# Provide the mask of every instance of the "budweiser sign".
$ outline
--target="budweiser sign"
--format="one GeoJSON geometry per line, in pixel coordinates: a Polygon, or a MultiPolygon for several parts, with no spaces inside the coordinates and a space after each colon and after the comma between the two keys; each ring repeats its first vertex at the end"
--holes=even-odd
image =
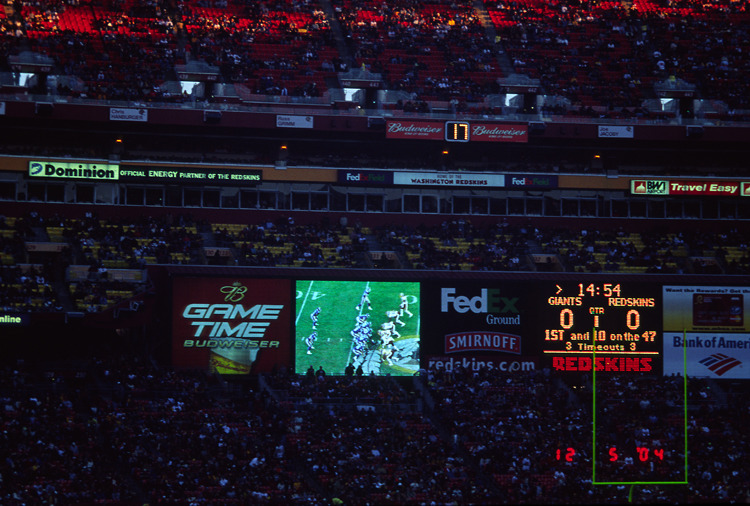
{"type": "Polygon", "coordinates": [[[479,124],[471,123],[471,141],[500,142],[528,142],[528,125],[522,125],[488,124],[479,124]]]}
{"type": "Polygon", "coordinates": [[[413,139],[436,140],[442,140],[444,137],[444,123],[438,122],[405,122],[391,121],[387,123],[386,132],[386,137],[394,139],[413,139]]]}

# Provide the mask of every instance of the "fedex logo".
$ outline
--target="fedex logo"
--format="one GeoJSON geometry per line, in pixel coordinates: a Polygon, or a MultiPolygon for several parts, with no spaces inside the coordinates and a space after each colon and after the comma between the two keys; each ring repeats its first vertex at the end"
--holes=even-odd
{"type": "Polygon", "coordinates": [[[385,182],[385,174],[367,173],[356,173],[346,172],[346,181],[363,182],[385,182]]]}
{"type": "Polygon", "coordinates": [[[470,297],[462,295],[455,296],[456,288],[441,288],[441,312],[448,312],[450,307],[455,311],[459,313],[465,313],[469,311],[476,313],[505,313],[510,312],[515,313],[519,312],[515,305],[519,298],[510,298],[500,297],[500,290],[483,288],[478,296],[470,297]]]}
{"type": "Polygon", "coordinates": [[[510,186],[556,186],[557,182],[556,178],[539,176],[533,176],[529,177],[521,176],[510,176],[510,186]]]}

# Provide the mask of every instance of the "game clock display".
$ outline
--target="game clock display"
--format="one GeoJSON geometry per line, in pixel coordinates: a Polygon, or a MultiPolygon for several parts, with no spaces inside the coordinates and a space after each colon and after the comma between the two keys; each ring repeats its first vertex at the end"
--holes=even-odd
{"type": "Polygon", "coordinates": [[[551,356],[553,369],[561,371],[590,371],[593,365],[597,371],[614,372],[635,371],[648,372],[654,369],[654,359],[659,356],[661,349],[661,315],[660,290],[657,284],[589,282],[558,282],[541,285],[541,293],[545,298],[542,303],[544,310],[540,315],[542,327],[543,353],[547,356],[551,356]]]}
{"type": "Polygon", "coordinates": [[[470,124],[466,122],[449,121],[445,123],[445,140],[449,142],[469,142],[470,138],[470,124]]]}

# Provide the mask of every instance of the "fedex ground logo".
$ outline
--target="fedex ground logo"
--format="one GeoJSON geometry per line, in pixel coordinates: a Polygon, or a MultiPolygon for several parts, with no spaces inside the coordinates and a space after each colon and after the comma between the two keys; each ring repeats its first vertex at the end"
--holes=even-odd
{"type": "Polygon", "coordinates": [[[340,170],[338,173],[338,182],[347,184],[380,185],[386,185],[393,184],[393,177],[392,173],[385,171],[370,171],[340,170]]]}
{"type": "Polygon", "coordinates": [[[664,180],[631,180],[631,193],[639,195],[669,195],[669,190],[668,181],[664,180]]]}
{"type": "Polygon", "coordinates": [[[732,369],[742,364],[742,362],[737,359],[720,353],[716,353],[699,361],[700,363],[718,376],[721,376],[732,369]]]}

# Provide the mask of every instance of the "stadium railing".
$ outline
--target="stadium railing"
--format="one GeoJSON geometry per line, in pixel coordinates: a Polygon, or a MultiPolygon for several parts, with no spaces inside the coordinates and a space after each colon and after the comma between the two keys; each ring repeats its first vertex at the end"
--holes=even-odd
{"type": "MultiPolygon", "coordinates": [[[[231,112],[289,114],[316,116],[341,116],[378,117],[398,119],[407,118],[413,120],[451,120],[458,119],[484,121],[538,122],[609,125],[728,126],[750,127],[750,112],[738,111],[724,115],[720,118],[686,118],[657,116],[653,117],[607,118],[558,115],[528,114],[505,111],[501,114],[486,115],[467,112],[448,113],[444,112],[406,112],[395,109],[369,109],[358,107],[344,109],[331,107],[330,98],[285,97],[270,95],[254,95],[243,103],[220,103],[203,101],[163,102],[137,100],[133,101],[103,100],[66,96],[23,94],[0,94],[0,102],[53,103],[72,105],[146,109],[215,110],[231,112]]],[[[477,106],[482,107],[483,103],[478,101],[477,106]]],[[[496,97],[488,97],[484,100],[490,100],[496,97]]]]}

